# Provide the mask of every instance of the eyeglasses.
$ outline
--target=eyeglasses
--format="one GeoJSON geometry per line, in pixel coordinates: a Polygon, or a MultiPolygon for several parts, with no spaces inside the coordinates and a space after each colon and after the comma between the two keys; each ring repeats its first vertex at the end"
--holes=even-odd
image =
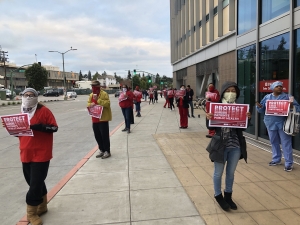
{"type": "Polygon", "coordinates": [[[30,97],[28,98],[32,98],[36,96],[33,94],[24,94],[24,97],[26,98],[30,97]]]}

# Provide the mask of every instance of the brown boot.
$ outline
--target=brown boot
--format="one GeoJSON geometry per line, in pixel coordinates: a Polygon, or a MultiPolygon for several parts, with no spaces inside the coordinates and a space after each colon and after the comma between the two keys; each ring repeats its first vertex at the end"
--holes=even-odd
{"type": "Polygon", "coordinates": [[[40,216],[48,211],[47,206],[47,194],[43,196],[43,202],[39,205],[38,206],[37,211],[37,215],[40,216]]]}
{"type": "Polygon", "coordinates": [[[31,224],[32,225],[42,225],[43,223],[39,216],[37,214],[37,210],[38,206],[35,206],[27,205],[27,219],[31,224]]]}

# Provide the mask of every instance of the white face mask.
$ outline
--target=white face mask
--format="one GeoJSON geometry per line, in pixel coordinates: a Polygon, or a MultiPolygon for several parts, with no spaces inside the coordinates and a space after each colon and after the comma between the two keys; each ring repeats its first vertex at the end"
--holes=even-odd
{"type": "Polygon", "coordinates": [[[22,96],[22,100],[21,111],[23,113],[28,113],[29,115],[29,119],[31,119],[33,117],[37,107],[38,101],[38,97],[26,97],[22,96]]]}
{"type": "Polygon", "coordinates": [[[236,95],[237,96],[235,92],[225,92],[223,96],[223,99],[228,103],[234,103],[236,99],[236,95]]]}
{"type": "Polygon", "coordinates": [[[179,89],[182,90],[186,90],[183,88],[179,89]]]}
{"type": "Polygon", "coordinates": [[[122,88],[123,92],[126,92],[127,90],[127,88],[122,88]]]}

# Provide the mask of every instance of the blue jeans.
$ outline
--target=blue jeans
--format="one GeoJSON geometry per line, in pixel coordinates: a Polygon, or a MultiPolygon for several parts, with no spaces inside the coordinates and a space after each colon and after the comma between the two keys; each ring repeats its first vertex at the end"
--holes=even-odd
{"type": "Polygon", "coordinates": [[[282,129],[278,130],[268,130],[268,134],[270,139],[270,142],[272,146],[272,160],[273,162],[278,163],[281,161],[282,154],[280,148],[280,143],[281,143],[285,160],[285,166],[288,167],[293,165],[293,159],[292,142],[292,138],[291,136],[286,134],[282,129]]]}
{"type": "Polygon", "coordinates": [[[122,111],[125,121],[125,127],[128,129],[130,129],[131,119],[132,107],[127,107],[129,108],[122,108],[121,107],[122,111]]]}
{"type": "Polygon", "coordinates": [[[189,117],[190,115],[193,116],[194,116],[194,107],[193,109],[194,105],[193,107],[193,101],[191,100],[188,102],[191,110],[191,114],[188,113],[189,117]]]}
{"type": "Polygon", "coordinates": [[[136,102],[135,104],[137,113],[137,115],[140,115],[140,102],[136,102]]]}
{"type": "MultiPolygon", "coordinates": [[[[236,168],[237,165],[240,158],[241,154],[240,148],[225,148],[224,153],[224,161],[226,164],[226,169],[225,188],[225,192],[232,193],[232,189],[234,180],[234,175],[236,168]]],[[[225,164],[216,162],[214,162],[214,172],[213,177],[215,196],[221,195],[220,194],[222,193],[221,189],[222,175],[224,170],[225,164]]]]}

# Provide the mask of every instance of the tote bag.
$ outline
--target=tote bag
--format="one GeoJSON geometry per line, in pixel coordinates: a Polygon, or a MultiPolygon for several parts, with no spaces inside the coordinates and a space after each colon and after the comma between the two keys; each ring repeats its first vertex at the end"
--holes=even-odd
{"type": "Polygon", "coordinates": [[[300,117],[300,113],[296,112],[295,107],[293,107],[293,111],[290,111],[287,118],[286,119],[283,126],[283,131],[287,134],[292,136],[296,136],[299,132],[300,125],[299,124],[300,117]]]}

